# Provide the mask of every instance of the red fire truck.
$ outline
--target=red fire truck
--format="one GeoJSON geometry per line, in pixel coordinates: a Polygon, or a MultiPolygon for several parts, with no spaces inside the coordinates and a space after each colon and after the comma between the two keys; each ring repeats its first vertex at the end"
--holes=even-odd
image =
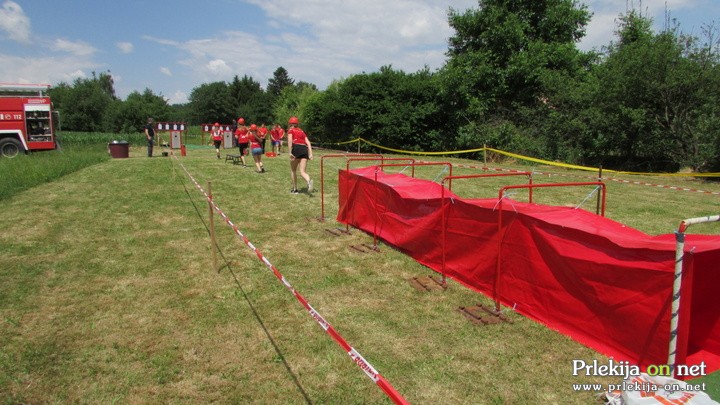
{"type": "Polygon", "coordinates": [[[50,98],[45,94],[51,86],[43,84],[0,84],[0,156],[13,158],[20,153],[27,153],[31,151],[46,150],[53,150],[57,148],[55,133],[55,119],[50,98]]]}

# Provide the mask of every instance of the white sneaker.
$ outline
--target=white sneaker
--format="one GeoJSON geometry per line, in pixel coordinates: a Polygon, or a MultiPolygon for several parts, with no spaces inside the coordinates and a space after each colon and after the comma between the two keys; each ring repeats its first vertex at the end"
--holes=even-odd
{"type": "Polygon", "coordinates": [[[308,192],[312,192],[313,190],[313,180],[311,180],[313,179],[309,180],[308,185],[308,192]]]}

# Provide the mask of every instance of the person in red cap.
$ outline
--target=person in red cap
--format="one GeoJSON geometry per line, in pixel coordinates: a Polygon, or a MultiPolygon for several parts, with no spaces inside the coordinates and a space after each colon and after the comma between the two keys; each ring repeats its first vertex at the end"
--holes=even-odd
{"type": "Polygon", "coordinates": [[[292,185],[291,194],[298,194],[297,183],[297,176],[296,172],[299,167],[301,176],[307,183],[307,189],[309,193],[313,191],[313,182],[306,170],[307,161],[313,159],[312,147],[309,139],[304,131],[298,127],[299,123],[298,118],[293,116],[288,121],[289,128],[287,132],[288,142],[288,148],[290,151],[290,160],[292,185]]]}
{"type": "Polygon", "coordinates": [[[242,162],[242,167],[248,167],[244,157],[247,153],[250,140],[248,129],[243,118],[242,117],[237,120],[237,127],[235,131],[235,135],[240,154],[240,158],[242,162]]]}
{"type": "Polygon", "coordinates": [[[255,163],[257,173],[266,173],[262,162],[263,149],[262,151],[262,140],[259,133],[258,128],[256,124],[251,124],[249,129],[250,141],[251,152],[253,156],[255,163]]]}
{"type": "Polygon", "coordinates": [[[213,126],[211,131],[211,135],[215,149],[216,149],[216,155],[219,160],[220,158],[220,147],[222,143],[223,138],[223,134],[220,128],[220,124],[216,122],[213,126]]]}

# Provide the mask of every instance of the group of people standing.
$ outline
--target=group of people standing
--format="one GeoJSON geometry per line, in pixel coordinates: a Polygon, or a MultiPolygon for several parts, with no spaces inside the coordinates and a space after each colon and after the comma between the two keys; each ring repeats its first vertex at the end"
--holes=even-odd
{"type": "MultiPolygon", "coordinates": [[[[269,132],[263,123],[259,128],[255,123],[246,127],[244,118],[238,118],[234,135],[240,154],[241,165],[248,168],[245,158],[248,149],[253,157],[256,173],[266,173],[262,160],[262,156],[265,152],[265,144],[268,133],[270,134],[273,151],[277,156],[281,155],[283,139],[287,133],[277,122],[269,132]]],[[[311,142],[305,132],[299,128],[299,121],[297,117],[291,117],[288,122],[287,139],[287,146],[290,156],[292,194],[298,194],[297,181],[297,171],[300,170],[300,176],[306,181],[308,193],[313,191],[313,182],[306,170],[307,161],[313,158],[311,142]]],[[[216,151],[216,156],[220,159],[220,149],[223,139],[223,133],[219,124],[215,123],[212,128],[211,135],[216,151]]]]}

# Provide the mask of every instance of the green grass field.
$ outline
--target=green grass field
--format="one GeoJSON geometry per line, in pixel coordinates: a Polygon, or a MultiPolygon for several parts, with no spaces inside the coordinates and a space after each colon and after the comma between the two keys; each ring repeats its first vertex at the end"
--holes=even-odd
{"type": "MultiPolygon", "coordinates": [[[[214,269],[208,227],[208,203],[172,157],[147,158],[139,141],[133,140],[129,159],[107,159],[106,145],[88,143],[80,153],[93,159],[50,182],[17,187],[0,197],[4,209],[0,224],[0,398],[6,403],[289,403],[348,404],[391,403],[384,394],[316,323],[290,292],[218,216],[214,216],[221,270],[214,269]]],[[[433,273],[403,254],[382,244],[380,253],[358,253],[348,246],[372,242],[372,236],[356,231],[348,236],[332,236],[337,205],[337,169],[346,167],[340,160],[326,160],[326,222],[320,222],[320,193],[291,195],[287,155],[264,159],[267,173],[261,175],[215,158],[213,149],[192,149],[180,160],[205,189],[210,181],[215,201],[257,248],[272,262],[299,293],[412,404],[597,404],[597,392],[573,391],[573,383],[619,383],[619,379],[572,377],[573,359],[608,361],[604,356],[520,315],[508,313],[514,323],[480,327],[469,323],[456,308],[492,301],[451,281],[446,292],[421,293],[410,287],[409,278],[433,273]]],[[[608,182],[607,216],[652,234],[673,232],[683,218],[720,213],[720,196],[608,182]]],[[[37,161],[66,158],[75,148],[66,145],[64,153],[35,154],[0,163],[3,174],[11,166],[16,173],[54,171],[37,161]]],[[[454,182],[453,191],[466,198],[494,197],[507,179],[487,179],[480,182],[454,182]]],[[[525,167],[540,173],[534,181],[582,181],[592,174],[542,167],[525,167]]],[[[538,192],[536,202],[577,206],[590,190],[571,192],[538,192]]],[[[636,179],[720,192],[720,184],[671,178],[636,179]]],[[[714,398],[720,399],[720,373],[703,378],[714,398]]],[[[718,224],[690,228],[696,233],[720,233],[718,224]]],[[[319,159],[315,159],[309,169],[319,189],[319,159]]],[[[438,168],[426,169],[416,175],[432,179],[439,175],[438,168]]],[[[477,169],[459,168],[453,174],[478,173],[477,169]]],[[[582,207],[594,211],[595,199],[589,199],[582,207]]],[[[519,162],[505,162],[503,167],[524,168],[519,162]]],[[[479,164],[459,159],[448,159],[457,164],[479,164]]]]}

